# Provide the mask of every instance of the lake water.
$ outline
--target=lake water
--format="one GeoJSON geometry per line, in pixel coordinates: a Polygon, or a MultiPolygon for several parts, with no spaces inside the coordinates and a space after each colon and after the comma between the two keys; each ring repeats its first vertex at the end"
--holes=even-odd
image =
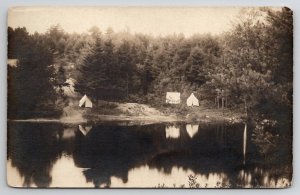
{"type": "MultiPolygon", "coordinates": [[[[260,152],[258,145],[251,141],[252,129],[244,124],[199,124],[169,123],[142,125],[135,125],[127,122],[94,123],[76,125],[57,123],[8,122],[7,175],[8,184],[15,187],[77,187],[82,188],[86,187],[137,188],[174,188],[191,188],[195,187],[206,188],[216,188],[220,187],[241,188],[259,187],[268,188],[289,186],[291,182],[291,160],[278,159],[260,152]]],[[[280,154],[281,150],[274,150],[280,154]]]]}

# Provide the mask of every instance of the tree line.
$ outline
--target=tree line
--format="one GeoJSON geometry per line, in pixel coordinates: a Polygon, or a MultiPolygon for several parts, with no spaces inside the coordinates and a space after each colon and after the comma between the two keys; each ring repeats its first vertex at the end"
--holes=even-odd
{"type": "Polygon", "coordinates": [[[92,27],[87,33],[66,33],[60,25],[50,27],[46,33],[39,33],[29,34],[25,27],[14,29],[8,26],[8,58],[18,59],[17,67],[8,67],[8,96],[10,113],[16,117],[45,110],[60,110],[58,105],[64,106],[67,97],[63,93],[62,87],[67,86],[66,79],[72,77],[75,81],[75,90],[82,95],[86,94],[94,100],[130,101],[153,104],[163,104],[166,91],[180,91],[183,95],[195,92],[200,100],[205,100],[213,102],[218,90],[224,91],[228,100],[228,106],[232,108],[241,108],[252,114],[267,115],[280,118],[284,115],[291,117],[292,104],[293,58],[293,28],[292,11],[286,7],[276,11],[264,8],[258,11],[249,10],[229,31],[219,35],[201,34],[195,34],[189,37],[179,34],[156,37],[139,33],[133,34],[127,31],[121,32],[115,32],[110,28],[102,31],[97,27],[92,27]]]}

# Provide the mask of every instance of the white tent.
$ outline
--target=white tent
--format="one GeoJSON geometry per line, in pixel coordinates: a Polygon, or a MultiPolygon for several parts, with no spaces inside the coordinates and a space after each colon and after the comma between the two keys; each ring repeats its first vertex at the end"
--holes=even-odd
{"type": "Polygon", "coordinates": [[[166,103],[171,104],[180,104],[180,93],[178,92],[167,92],[166,95],[166,103]]]}
{"type": "Polygon", "coordinates": [[[187,105],[190,106],[199,106],[199,100],[195,97],[196,96],[192,93],[187,100],[187,105]]]}
{"type": "Polygon", "coordinates": [[[187,124],[186,126],[186,130],[187,132],[191,139],[195,134],[197,134],[199,129],[199,125],[195,125],[187,124]]]}
{"type": "Polygon", "coordinates": [[[174,126],[166,126],[165,130],[166,132],[166,138],[171,138],[176,139],[180,137],[180,129],[178,127],[174,126]]]}
{"type": "Polygon", "coordinates": [[[79,102],[79,106],[82,107],[87,107],[92,108],[92,103],[90,99],[85,95],[84,95],[79,102]]]}

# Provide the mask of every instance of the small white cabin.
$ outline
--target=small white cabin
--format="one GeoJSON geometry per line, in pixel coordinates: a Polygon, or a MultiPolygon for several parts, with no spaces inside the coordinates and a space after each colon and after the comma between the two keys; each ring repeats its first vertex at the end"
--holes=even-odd
{"type": "Polygon", "coordinates": [[[166,103],[171,104],[180,104],[181,100],[180,97],[180,93],[178,92],[167,92],[166,95],[166,103]]]}

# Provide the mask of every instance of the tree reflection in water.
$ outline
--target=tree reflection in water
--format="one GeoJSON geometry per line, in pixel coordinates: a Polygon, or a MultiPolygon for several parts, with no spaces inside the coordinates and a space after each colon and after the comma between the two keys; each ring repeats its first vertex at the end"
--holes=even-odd
{"type": "Polygon", "coordinates": [[[38,187],[49,187],[52,180],[50,172],[53,165],[57,159],[61,156],[63,149],[61,146],[61,143],[57,138],[62,135],[62,125],[58,124],[46,125],[42,123],[12,123],[9,125],[8,138],[8,156],[11,160],[12,166],[17,168],[21,176],[24,177],[24,181],[23,186],[26,187],[30,186],[34,183],[38,187]]]}
{"type": "MultiPolygon", "coordinates": [[[[198,128],[193,130],[192,125],[179,123],[173,124],[161,124],[122,126],[112,123],[94,124],[91,129],[91,124],[81,124],[81,131],[78,126],[55,123],[10,123],[8,137],[8,157],[11,161],[11,165],[17,169],[23,179],[22,186],[31,187],[50,187],[53,179],[53,166],[59,162],[62,166],[63,155],[68,156],[69,162],[68,166],[72,166],[71,162],[74,163],[73,171],[80,171],[86,182],[91,183],[96,187],[154,187],[161,182],[169,180],[169,187],[179,187],[183,185],[182,180],[186,181],[185,187],[188,187],[189,175],[195,175],[194,183],[201,187],[230,187],[234,188],[245,187],[275,187],[289,185],[291,177],[290,169],[283,168],[291,165],[291,159],[287,160],[282,164],[279,160],[266,163],[266,156],[259,153],[256,146],[248,139],[245,147],[245,129],[243,124],[231,125],[217,124],[213,125],[203,124],[192,124],[198,128]],[[166,136],[166,129],[170,130],[172,126],[176,126],[176,137],[166,136]],[[157,180],[154,185],[139,180],[147,181],[147,177],[152,177],[150,181],[157,180]],[[88,133],[82,133],[83,128],[89,127],[88,133]],[[244,163],[244,155],[248,156],[244,163]],[[116,182],[118,177],[122,183],[116,182]],[[182,176],[184,180],[176,178],[182,176]],[[136,186],[134,182],[141,186],[136,186]]],[[[63,168],[59,171],[55,171],[54,177],[58,177],[63,168]]],[[[248,127],[247,136],[251,135],[251,127],[248,127]]],[[[62,172],[61,177],[69,178],[62,172]]]]}

